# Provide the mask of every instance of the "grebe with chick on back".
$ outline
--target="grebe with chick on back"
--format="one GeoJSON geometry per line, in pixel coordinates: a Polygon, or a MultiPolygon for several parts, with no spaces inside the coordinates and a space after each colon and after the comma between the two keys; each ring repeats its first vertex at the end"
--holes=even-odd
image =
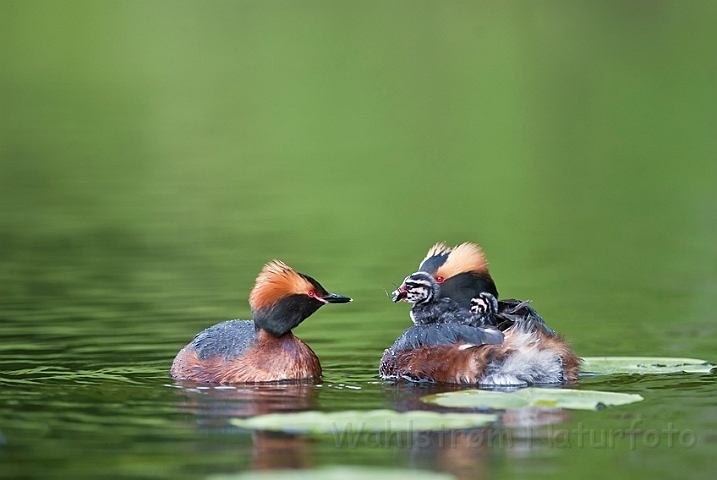
{"type": "Polygon", "coordinates": [[[382,378],[394,380],[402,378],[414,381],[426,381],[494,386],[522,386],[534,384],[576,383],[580,360],[563,339],[547,326],[541,316],[529,305],[530,301],[497,300],[498,292],[488,270],[488,263],[481,249],[476,244],[464,243],[453,248],[440,243],[431,248],[419,267],[419,271],[409,276],[394,293],[394,302],[407,301],[413,303],[411,318],[417,325],[408,329],[384,354],[380,362],[379,373],[382,378]],[[490,331],[494,328],[500,331],[502,339],[490,331]]]}

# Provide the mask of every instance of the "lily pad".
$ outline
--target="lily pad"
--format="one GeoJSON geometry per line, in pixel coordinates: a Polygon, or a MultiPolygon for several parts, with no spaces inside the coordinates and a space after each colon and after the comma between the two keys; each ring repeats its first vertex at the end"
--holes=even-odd
{"type": "Polygon", "coordinates": [[[580,370],[585,373],[610,374],[658,374],[681,373],[709,373],[716,367],[705,360],[688,358],[650,357],[585,357],[580,370]]]}
{"type": "Polygon", "coordinates": [[[586,410],[593,410],[601,406],[624,405],[644,400],[640,395],[586,390],[553,389],[537,388],[525,388],[512,393],[508,393],[482,390],[467,390],[430,395],[422,398],[422,401],[446,407],[461,408],[476,408],[509,409],[542,406],[586,410]]]}
{"type": "Polygon", "coordinates": [[[529,402],[521,396],[496,391],[480,390],[463,390],[453,392],[430,395],[420,398],[423,402],[436,404],[443,407],[458,408],[479,408],[502,409],[513,409],[531,406],[529,402]]]}
{"type": "Polygon", "coordinates": [[[456,478],[452,475],[442,473],[418,470],[349,466],[334,466],[313,469],[299,470],[284,470],[260,472],[248,472],[233,474],[222,474],[209,476],[206,480],[332,480],[336,479],[349,480],[363,480],[367,478],[379,480],[402,480],[406,478],[413,480],[451,480],[456,478]]]}
{"type": "Polygon", "coordinates": [[[241,419],[232,419],[231,423],[236,426],[249,429],[291,432],[324,433],[337,433],[350,431],[354,433],[391,431],[392,432],[444,430],[468,428],[483,426],[495,421],[497,417],[491,414],[471,413],[442,413],[427,411],[413,411],[402,413],[390,410],[372,410],[370,411],[347,411],[331,412],[309,411],[294,413],[280,413],[263,415],[241,419]]]}

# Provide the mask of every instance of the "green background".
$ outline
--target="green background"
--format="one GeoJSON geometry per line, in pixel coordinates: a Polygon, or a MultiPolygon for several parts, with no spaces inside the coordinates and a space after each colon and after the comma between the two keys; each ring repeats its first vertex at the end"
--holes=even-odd
{"type": "MultiPolygon", "coordinates": [[[[200,330],[228,318],[250,318],[247,296],[262,265],[274,257],[318,279],[328,290],[355,298],[352,304],[325,307],[295,331],[323,360],[325,383],[293,395],[303,400],[287,409],[412,408],[416,389],[379,383],[375,372],[382,352],[409,324],[407,305],[392,305],[384,293],[415,269],[432,243],[474,241],[483,246],[502,297],[529,298],[551,326],[569,339],[579,355],[640,355],[697,357],[715,361],[717,274],[717,7],[710,1],[279,2],[93,1],[0,1],[0,478],[200,478],[211,473],[258,468],[283,454],[262,455],[258,436],[230,430],[225,421],[236,405],[262,404],[262,400],[176,387],[166,376],[174,354],[200,330]]],[[[336,449],[331,440],[300,444],[301,465],[391,465],[453,472],[466,477],[603,477],[609,467],[630,478],[710,476],[716,432],[714,376],[682,376],[584,378],[583,387],[643,394],[644,403],[570,416],[559,429],[586,422],[598,429],[625,428],[637,417],[645,428],[663,429],[668,421],[697,435],[693,448],[659,448],[485,449],[478,453],[435,449],[435,458],[398,448],[336,449]]]]}

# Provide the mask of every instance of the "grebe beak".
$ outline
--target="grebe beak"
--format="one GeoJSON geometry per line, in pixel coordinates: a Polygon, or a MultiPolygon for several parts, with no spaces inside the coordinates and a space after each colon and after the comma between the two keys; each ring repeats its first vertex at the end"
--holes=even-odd
{"type": "Polygon", "coordinates": [[[317,299],[326,303],[345,303],[352,302],[352,298],[344,296],[331,293],[324,296],[317,299]]]}
{"type": "Polygon", "coordinates": [[[393,296],[392,301],[397,303],[398,302],[404,301],[407,296],[407,289],[404,283],[392,293],[393,296]]]}

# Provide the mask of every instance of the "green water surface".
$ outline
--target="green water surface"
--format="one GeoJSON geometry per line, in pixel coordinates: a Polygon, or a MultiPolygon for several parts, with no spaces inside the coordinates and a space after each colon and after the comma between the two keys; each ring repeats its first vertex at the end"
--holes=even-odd
{"type": "Polygon", "coordinates": [[[54,479],[135,478],[193,479],[257,469],[368,466],[446,472],[461,478],[712,478],[717,463],[717,388],[714,374],[583,377],[578,388],[641,394],[644,402],[592,412],[543,411],[505,416],[495,428],[511,441],[490,444],[466,440],[471,432],[433,433],[420,445],[380,437],[341,445],[337,438],[244,431],[230,425],[229,418],[270,412],[429,408],[418,398],[454,387],[395,385],[377,379],[377,365],[384,349],[410,324],[407,305],[393,305],[384,294],[415,269],[432,243],[474,241],[483,246],[502,297],[532,298],[534,307],[584,356],[637,355],[703,358],[717,363],[717,72],[717,4],[707,1],[447,1],[270,1],[0,1],[0,478],[54,479]],[[326,306],[294,331],[320,356],[325,374],[321,384],[210,389],[175,383],[167,375],[174,355],[200,330],[226,319],[250,317],[247,296],[262,265],[275,257],[319,280],[328,290],[355,298],[352,304],[326,306]],[[632,440],[606,434],[641,429],[632,440]]]}

